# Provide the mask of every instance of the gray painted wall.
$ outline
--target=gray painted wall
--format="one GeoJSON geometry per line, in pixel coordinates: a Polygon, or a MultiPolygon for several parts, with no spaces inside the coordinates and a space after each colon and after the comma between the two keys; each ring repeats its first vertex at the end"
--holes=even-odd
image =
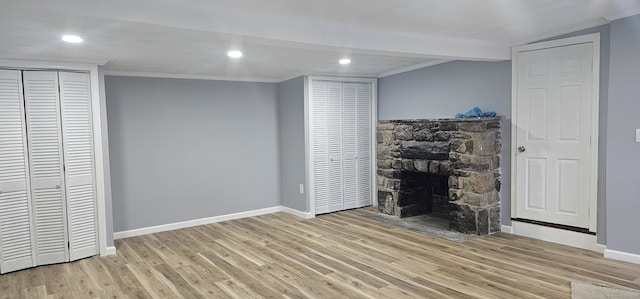
{"type": "Polygon", "coordinates": [[[105,80],[109,131],[113,204],[113,224],[115,232],[276,206],[280,205],[277,105],[277,84],[106,76],[105,80]]]}
{"type": "Polygon", "coordinates": [[[458,112],[463,113],[478,105],[483,111],[492,110],[503,116],[502,127],[503,150],[501,160],[502,183],[501,196],[502,224],[511,224],[510,215],[510,175],[511,119],[511,61],[495,62],[454,61],[430,67],[383,78],[379,80],[378,116],[379,120],[408,119],[452,118],[458,112]]]}
{"type": "Polygon", "coordinates": [[[304,123],[305,77],[298,77],[278,84],[278,117],[280,160],[281,190],[281,195],[282,205],[291,208],[302,211],[308,211],[305,195],[299,193],[299,184],[305,184],[305,133],[304,123]]]}
{"type": "Polygon", "coordinates": [[[618,20],[611,23],[611,62],[610,66],[607,138],[607,174],[606,178],[607,188],[607,249],[621,251],[640,255],[640,240],[638,230],[640,223],[637,213],[640,209],[640,182],[637,173],[640,168],[640,143],[635,143],[635,129],[640,127],[640,118],[638,114],[640,107],[640,15],[618,20]]]}
{"type": "Polygon", "coordinates": [[[110,160],[108,134],[108,122],[106,106],[105,82],[104,73],[102,67],[98,67],[99,87],[100,94],[99,96],[101,120],[102,145],[104,177],[105,189],[105,214],[107,246],[114,246],[113,235],[113,227],[112,194],[110,168],[110,160]]]}

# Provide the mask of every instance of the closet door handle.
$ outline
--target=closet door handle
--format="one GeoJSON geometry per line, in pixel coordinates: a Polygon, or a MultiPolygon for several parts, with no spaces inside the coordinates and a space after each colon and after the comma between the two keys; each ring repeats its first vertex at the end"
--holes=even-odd
{"type": "Polygon", "coordinates": [[[56,189],[61,189],[61,186],[60,185],[56,185],[56,189]]]}

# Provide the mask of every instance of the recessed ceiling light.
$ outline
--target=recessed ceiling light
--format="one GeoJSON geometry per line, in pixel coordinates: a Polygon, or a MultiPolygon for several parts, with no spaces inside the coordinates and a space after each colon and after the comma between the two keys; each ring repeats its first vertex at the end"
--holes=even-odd
{"type": "Polygon", "coordinates": [[[79,43],[83,42],[83,39],[81,37],[74,35],[64,35],[62,38],[63,41],[70,43],[79,43]]]}
{"type": "Polygon", "coordinates": [[[351,59],[345,58],[344,59],[340,59],[339,62],[339,64],[344,65],[350,64],[351,63],[351,59]]]}
{"type": "Polygon", "coordinates": [[[243,53],[240,51],[232,50],[234,51],[230,51],[226,54],[230,57],[233,58],[238,58],[243,56],[243,53]]]}

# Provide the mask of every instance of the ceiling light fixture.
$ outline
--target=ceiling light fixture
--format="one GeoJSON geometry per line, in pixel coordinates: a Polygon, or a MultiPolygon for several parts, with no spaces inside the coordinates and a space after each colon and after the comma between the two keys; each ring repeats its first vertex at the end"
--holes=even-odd
{"type": "Polygon", "coordinates": [[[232,51],[227,52],[227,55],[232,58],[238,58],[243,56],[243,52],[234,50],[232,51]]]}
{"type": "Polygon", "coordinates": [[[339,62],[339,64],[344,65],[350,64],[351,63],[351,59],[345,58],[344,59],[340,59],[339,62]]]}
{"type": "Polygon", "coordinates": [[[69,43],[82,43],[83,41],[84,40],[80,37],[76,35],[64,35],[63,37],[62,35],[62,40],[69,43]]]}

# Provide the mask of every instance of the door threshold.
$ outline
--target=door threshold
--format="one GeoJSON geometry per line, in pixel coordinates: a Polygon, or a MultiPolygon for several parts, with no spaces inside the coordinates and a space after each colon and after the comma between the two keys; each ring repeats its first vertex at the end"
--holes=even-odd
{"type": "Polygon", "coordinates": [[[512,224],[512,233],[518,235],[569,246],[593,251],[603,253],[605,248],[604,246],[597,244],[597,237],[595,233],[591,234],[584,233],[536,224],[521,221],[521,219],[513,219],[512,224]]]}
{"type": "Polygon", "coordinates": [[[522,218],[511,218],[512,221],[517,221],[532,224],[544,226],[559,229],[571,231],[579,233],[589,234],[592,235],[596,235],[596,233],[591,231],[590,232],[588,228],[584,228],[572,226],[541,221],[522,218]]]}

